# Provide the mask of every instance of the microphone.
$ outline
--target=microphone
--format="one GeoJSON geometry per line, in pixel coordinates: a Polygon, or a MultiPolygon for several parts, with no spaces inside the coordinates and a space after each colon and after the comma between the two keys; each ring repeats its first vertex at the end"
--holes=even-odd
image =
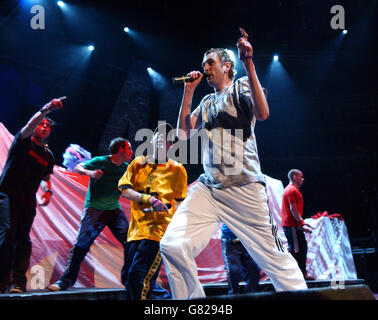
{"type": "MultiPolygon", "coordinates": [[[[146,208],[142,209],[142,212],[145,213],[149,213],[156,212],[156,208],[152,207],[148,208],[146,208]]],[[[171,208],[171,204],[169,203],[168,203],[164,205],[168,206],[166,207],[169,209],[171,208]]]]}
{"type": "MultiPolygon", "coordinates": [[[[193,77],[187,76],[183,76],[179,77],[173,77],[172,79],[172,83],[175,84],[179,84],[188,82],[192,82],[196,79],[191,78],[193,77]]],[[[209,74],[204,73],[203,76],[204,78],[208,78],[209,76],[209,74]]]]}

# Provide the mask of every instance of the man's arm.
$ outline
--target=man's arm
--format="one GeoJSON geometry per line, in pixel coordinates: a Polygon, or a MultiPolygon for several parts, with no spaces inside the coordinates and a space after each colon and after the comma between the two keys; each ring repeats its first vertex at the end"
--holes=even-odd
{"type": "Polygon", "coordinates": [[[290,211],[294,219],[300,224],[301,228],[304,232],[308,232],[311,233],[311,230],[309,229],[308,228],[310,228],[312,229],[312,227],[304,222],[304,220],[301,216],[299,212],[295,203],[289,203],[290,211]]]}
{"type": "Polygon", "coordinates": [[[141,197],[142,199],[143,194],[136,191],[130,188],[126,189],[123,189],[121,194],[122,196],[123,197],[131,201],[137,202],[141,202],[142,201],[141,197]]]}
{"type": "Polygon", "coordinates": [[[201,125],[197,116],[191,114],[191,109],[193,97],[195,89],[201,81],[203,76],[199,71],[193,71],[188,74],[188,76],[192,77],[195,81],[185,83],[184,91],[180,109],[178,118],[177,127],[177,137],[181,140],[185,140],[189,138],[191,134],[191,130],[198,129],[201,125]]]}
{"type": "Polygon", "coordinates": [[[237,46],[238,48],[239,58],[242,62],[246,72],[248,79],[251,92],[251,96],[253,108],[252,110],[257,120],[266,120],[269,116],[269,107],[262,87],[258,78],[252,58],[253,54],[253,50],[252,46],[248,41],[248,35],[241,27],[240,30],[243,36],[238,40],[237,46]]]}
{"type": "Polygon", "coordinates": [[[168,214],[169,210],[168,207],[161,201],[158,199],[152,196],[146,194],[140,193],[136,191],[131,188],[126,188],[122,190],[121,196],[131,201],[138,202],[142,202],[143,204],[150,205],[157,211],[166,211],[168,214]]]}
{"type": "Polygon", "coordinates": [[[289,204],[290,208],[290,211],[293,217],[299,224],[303,225],[304,223],[304,221],[301,216],[297,208],[297,205],[295,203],[291,203],[289,204]]]}
{"type": "Polygon", "coordinates": [[[80,163],[75,166],[74,171],[75,172],[81,175],[85,175],[90,177],[94,179],[100,179],[103,175],[103,171],[99,169],[93,170],[89,170],[84,168],[83,163],[80,163]]]}
{"type": "Polygon", "coordinates": [[[66,99],[66,97],[59,97],[61,98],[51,100],[51,101],[43,106],[39,111],[34,114],[28,122],[21,130],[21,138],[25,139],[26,138],[31,136],[38,125],[47,114],[53,110],[57,110],[62,108],[63,106],[62,100],[66,99]]]}

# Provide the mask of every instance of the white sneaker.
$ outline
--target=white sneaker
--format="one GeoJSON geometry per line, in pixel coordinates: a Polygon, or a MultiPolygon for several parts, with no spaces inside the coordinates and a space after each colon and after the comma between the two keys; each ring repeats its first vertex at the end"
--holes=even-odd
{"type": "Polygon", "coordinates": [[[62,289],[60,285],[58,284],[60,283],[53,283],[55,284],[50,284],[52,285],[48,286],[48,290],[51,291],[61,291],[62,289]]]}

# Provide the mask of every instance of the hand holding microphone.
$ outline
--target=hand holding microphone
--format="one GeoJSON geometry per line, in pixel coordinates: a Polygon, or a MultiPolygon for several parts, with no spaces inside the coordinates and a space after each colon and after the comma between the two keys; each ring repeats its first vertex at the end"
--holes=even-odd
{"type": "Polygon", "coordinates": [[[151,202],[152,207],[150,208],[146,208],[142,209],[143,213],[159,212],[166,211],[168,214],[169,212],[169,208],[172,206],[169,204],[165,204],[161,201],[159,199],[153,198],[152,203],[151,202]]]}
{"type": "Polygon", "coordinates": [[[196,81],[196,80],[200,77],[199,83],[202,79],[202,77],[204,77],[206,78],[210,76],[209,75],[205,73],[206,74],[203,74],[198,71],[192,71],[186,76],[173,77],[172,80],[173,84],[178,84],[192,82],[196,81]],[[200,78],[201,74],[203,76],[201,77],[200,78]]]}

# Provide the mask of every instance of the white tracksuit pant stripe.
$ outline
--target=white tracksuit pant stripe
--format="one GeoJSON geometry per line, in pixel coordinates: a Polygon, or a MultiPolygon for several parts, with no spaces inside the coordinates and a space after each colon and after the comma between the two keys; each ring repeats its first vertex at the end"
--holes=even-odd
{"type": "Polygon", "coordinates": [[[287,252],[282,252],[282,248],[277,247],[278,236],[274,237],[265,190],[261,184],[253,183],[239,187],[232,187],[224,189],[210,189],[201,183],[197,183],[190,189],[187,197],[177,210],[172,219],[160,244],[161,252],[174,299],[182,299],[204,297],[205,295],[197,274],[197,267],[194,259],[198,256],[208,243],[219,222],[224,222],[241,241],[256,262],[270,278],[277,291],[306,289],[307,287],[302,274],[294,258],[287,252]]]}

